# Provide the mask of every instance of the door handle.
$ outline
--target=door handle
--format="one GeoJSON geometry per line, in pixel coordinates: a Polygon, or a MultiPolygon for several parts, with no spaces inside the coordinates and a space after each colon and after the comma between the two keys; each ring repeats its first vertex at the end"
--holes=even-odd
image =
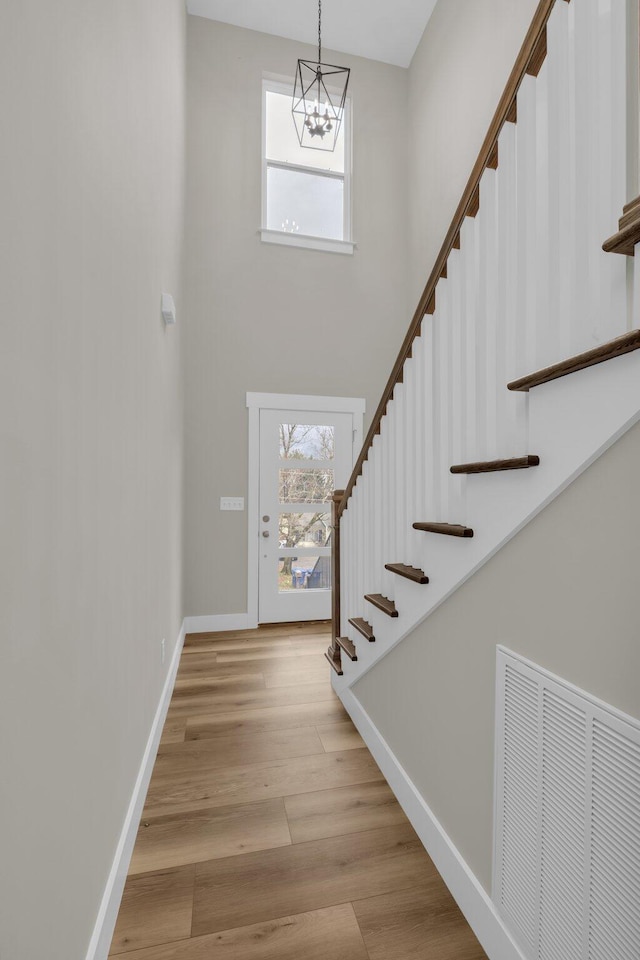
{"type": "Polygon", "coordinates": [[[269,531],[265,530],[266,531],[262,531],[262,537],[265,538],[269,538],[270,534],[269,535],[269,531]]]}

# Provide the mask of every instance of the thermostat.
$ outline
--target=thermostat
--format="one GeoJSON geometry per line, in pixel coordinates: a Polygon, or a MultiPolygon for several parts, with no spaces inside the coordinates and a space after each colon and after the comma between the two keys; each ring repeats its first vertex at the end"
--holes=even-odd
{"type": "Polygon", "coordinates": [[[161,300],[161,308],[162,316],[166,324],[176,324],[176,311],[173,297],[169,294],[163,293],[161,300]]]}

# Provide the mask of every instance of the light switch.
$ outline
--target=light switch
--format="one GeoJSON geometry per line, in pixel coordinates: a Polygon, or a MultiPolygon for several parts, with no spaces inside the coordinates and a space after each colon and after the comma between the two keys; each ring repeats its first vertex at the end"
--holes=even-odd
{"type": "Polygon", "coordinates": [[[220,511],[244,511],[244,497],[220,497],[220,511]]]}

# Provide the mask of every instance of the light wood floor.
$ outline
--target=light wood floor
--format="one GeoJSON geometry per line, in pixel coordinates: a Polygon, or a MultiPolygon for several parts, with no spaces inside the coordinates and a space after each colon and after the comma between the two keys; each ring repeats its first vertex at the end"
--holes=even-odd
{"type": "Polygon", "coordinates": [[[137,960],[481,960],[485,956],[331,687],[325,653],[330,634],[326,624],[299,624],[187,638],[147,798],[110,954],[137,960]]]}

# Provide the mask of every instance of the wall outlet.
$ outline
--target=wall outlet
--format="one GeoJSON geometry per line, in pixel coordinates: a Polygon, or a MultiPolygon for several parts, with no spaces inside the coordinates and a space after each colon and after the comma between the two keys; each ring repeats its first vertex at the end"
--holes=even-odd
{"type": "Polygon", "coordinates": [[[244,510],[244,497],[220,497],[220,510],[225,511],[229,510],[240,511],[244,510]]]}
{"type": "Polygon", "coordinates": [[[161,661],[164,665],[165,659],[165,639],[164,637],[161,641],[161,661]]]}

